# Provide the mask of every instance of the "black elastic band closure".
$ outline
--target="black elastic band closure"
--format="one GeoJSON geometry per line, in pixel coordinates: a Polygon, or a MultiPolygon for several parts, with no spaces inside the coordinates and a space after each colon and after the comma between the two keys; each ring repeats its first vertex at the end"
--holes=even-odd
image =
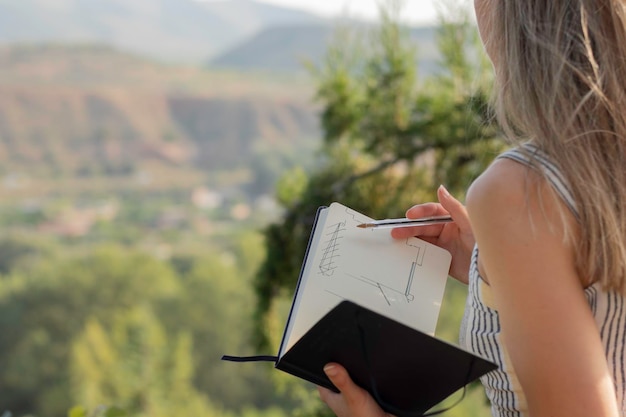
{"type": "Polygon", "coordinates": [[[221,360],[235,362],[274,362],[274,363],[278,360],[277,356],[262,355],[254,356],[248,356],[244,357],[224,355],[221,358],[221,360]]]}

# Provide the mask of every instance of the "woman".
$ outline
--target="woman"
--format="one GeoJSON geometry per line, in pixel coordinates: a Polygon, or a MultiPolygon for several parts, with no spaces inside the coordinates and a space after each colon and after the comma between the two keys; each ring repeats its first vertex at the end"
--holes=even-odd
{"type": "MultiPolygon", "coordinates": [[[[469,188],[465,207],[440,187],[439,202],[415,206],[407,211],[407,218],[450,213],[456,223],[422,228],[392,230],[394,238],[421,237],[449,250],[454,255],[450,275],[470,285],[460,343],[467,348],[496,362],[500,368],[481,379],[491,403],[492,416],[586,416],[623,416],[626,412],[626,284],[626,0],[474,0],[480,36],[494,67],[496,78],[496,108],[503,131],[517,146],[500,156],[469,188]]],[[[320,396],[339,417],[385,415],[366,392],[354,385],[340,364],[328,364],[324,370],[342,393],[337,395],[320,387],[320,396]]]]}

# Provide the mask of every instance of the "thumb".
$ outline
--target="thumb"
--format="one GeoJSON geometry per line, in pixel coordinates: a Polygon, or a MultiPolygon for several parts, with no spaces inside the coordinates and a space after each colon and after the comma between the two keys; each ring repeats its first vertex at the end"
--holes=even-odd
{"type": "Polygon", "coordinates": [[[450,214],[459,227],[462,227],[469,224],[469,220],[466,208],[462,203],[450,194],[446,188],[441,184],[437,191],[438,198],[440,203],[445,210],[450,214]]]}
{"type": "Polygon", "coordinates": [[[359,390],[360,388],[352,381],[347,372],[346,369],[339,365],[334,363],[328,363],[323,369],[327,376],[339,391],[345,395],[349,395],[354,392],[359,390]]]}
{"type": "Polygon", "coordinates": [[[329,363],[324,367],[324,371],[331,381],[340,392],[340,394],[332,394],[328,389],[322,392],[322,398],[338,416],[358,416],[362,417],[371,416],[381,417],[386,415],[384,411],[378,406],[368,392],[353,382],[345,368],[338,364],[334,363],[329,363]]]}
{"type": "Polygon", "coordinates": [[[324,372],[336,388],[343,393],[347,390],[353,389],[352,385],[354,384],[348,375],[348,371],[342,366],[335,363],[329,363],[324,366],[324,372]]]}

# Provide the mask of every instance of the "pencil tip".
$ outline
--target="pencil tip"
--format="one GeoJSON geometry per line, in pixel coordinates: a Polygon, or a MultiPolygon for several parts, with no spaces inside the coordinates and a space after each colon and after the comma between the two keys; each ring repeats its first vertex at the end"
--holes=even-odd
{"type": "Polygon", "coordinates": [[[364,223],[362,224],[357,225],[358,228],[365,228],[368,226],[364,223]]]}

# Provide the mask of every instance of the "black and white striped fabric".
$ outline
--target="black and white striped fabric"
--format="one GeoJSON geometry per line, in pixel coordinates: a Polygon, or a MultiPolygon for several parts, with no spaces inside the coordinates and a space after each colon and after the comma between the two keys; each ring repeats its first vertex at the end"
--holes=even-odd
{"type": "MultiPolygon", "coordinates": [[[[480,276],[478,268],[478,258],[479,250],[476,246],[473,252],[469,275],[469,292],[460,333],[460,344],[465,348],[498,364],[499,368],[481,378],[491,405],[491,409],[493,417],[516,417],[527,416],[527,405],[519,382],[513,369],[502,339],[499,317],[494,305],[490,287],[480,276]]],[[[622,411],[622,416],[626,416],[625,391],[626,387],[626,298],[617,292],[605,292],[597,283],[584,290],[595,319],[605,350],[608,365],[613,375],[618,403],[622,411]]],[[[507,158],[535,168],[544,170],[546,177],[573,213],[577,216],[576,206],[568,187],[558,168],[542,151],[529,143],[501,154],[498,158],[507,158]]]]}

